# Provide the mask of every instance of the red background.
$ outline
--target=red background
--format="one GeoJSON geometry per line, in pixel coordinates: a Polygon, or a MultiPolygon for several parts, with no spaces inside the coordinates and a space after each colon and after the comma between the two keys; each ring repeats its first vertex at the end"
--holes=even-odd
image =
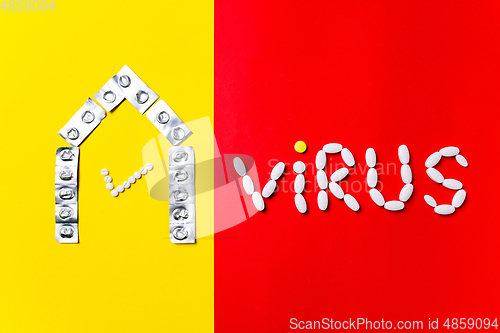
{"type": "MultiPolygon", "coordinates": [[[[319,211],[316,202],[317,191],[311,183],[305,196],[310,210],[302,216],[294,207],[294,194],[281,190],[266,201],[266,211],[255,215],[243,223],[215,235],[215,332],[289,332],[289,319],[320,320],[325,317],[340,320],[363,317],[373,320],[423,320],[426,325],[428,318],[469,317],[495,318],[499,315],[499,221],[497,213],[498,125],[500,42],[500,4],[495,1],[241,1],[215,0],[215,133],[221,154],[247,154],[255,159],[261,186],[268,180],[275,159],[290,164],[298,160],[312,163],[318,150],[326,143],[338,142],[351,150],[358,164],[348,181],[365,181],[365,150],[371,146],[375,149],[380,163],[396,163],[398,173],[379,176],[386,200],[397,199],[401,184],[397,147],[402,144],[409,146],[415,190],[404,211],[393,213],[376,206],[365,189],[353,194],[362,207],[355,213],[329,193],[330,205],[326,212],[319,211]],[[440,203],[450,204],[454,192],[431,181],[426,174],[424,162],[431,153],[449,145],[457,146],[470,163],[469,168],[462,168],[452,159],[441,161],[437,168],[447,177],[461,180],[468,195],[465,204],[450,216],[437,216],[422,198],[429,193],[440,203]],[[304,140],[309,148],[305,154],[297,154],[292,147],[297,140],[304,140]]],[[[224,198],[216,195],[216,210],[226,209],[224,198]]],[[[314,182],[315,169],[309,166],[305,178],[314,182]]],[[[290,173],[281,179],[289,186],[296,175],[290,173]]],[[[341,162],[340,154],[328,158],[331,163],[341,162]]]]}

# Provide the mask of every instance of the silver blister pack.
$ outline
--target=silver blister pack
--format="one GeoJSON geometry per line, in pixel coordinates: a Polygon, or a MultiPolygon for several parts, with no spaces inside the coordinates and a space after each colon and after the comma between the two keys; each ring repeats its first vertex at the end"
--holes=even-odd
{"type": "Polygon", "coordinates": [[[177,146],[181,144],[194,133],[187,127],[172,109],[168,105],[164,100],[159,100],[146,114],[146,116],[161,133],[169,140],[172,145],[177,146]]]}
{"type": "Polygon", "coordinates": [[[178,147],[170,147],[169,154],[169,210],[170,240],[174,243],[196,243],[196,220],[195,197],[195,164],[194,151],[193,147],[186,146],[178,147]]]}
{"type": "Polygon", "coordinates": [[[92,99],[88,98],[84,105],[78,110],[63,128],[59,131],[59,135],[71,145],[77,147],[85,140],[106,116],[106,112],[96,103],[92,99]]]}
{"type": "Polygon", "coordinates": [[[79,154],[79,148],[75,147],[59,147],[56,152],[55,181],[55,220],[56,224],[55,235],[56,240],[60,243],[78,243],[78,176],[79,154]]]}
{"type": "Polygon", "coordinates": [[[94,95],[94,97],[106,111],[110,112],[116,108],[125,98],[125,96],[121,88],[113,77],[94,95]]]}
{"type": "Polygon", "coordinates": [[[155,102],[160,96],[157,94],[142,81],[126,64],[112,79],[121,89],[126,99],[143,115],[155,102]]]}

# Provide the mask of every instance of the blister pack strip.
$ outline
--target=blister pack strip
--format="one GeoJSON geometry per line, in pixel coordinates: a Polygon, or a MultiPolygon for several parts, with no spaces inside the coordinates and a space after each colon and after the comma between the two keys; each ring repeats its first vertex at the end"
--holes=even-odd
{"type": "Polygon", "coordinates": [[[125,98],[124,93],[121,88],[116,81],[114,77],[109,79],[107,83],[93,96],[103,107],[106,111],[110,112],[116,108],[125,98]]]}
{"type": "Polygon", "coordinates": [[[159,97],[159,95],[157,94],[142,81],[126,64],[112,79],[120,88],[125,98],[142,114],[152,106],[159,97]]]}
{"type": "Polygon", "coordinates": [[[195,164],[194,151],[193,147],[186,146],[180,147],[171,147],[169,151],[169,195],[170,193],[169,206],[170,240],[174,243],[195,243],[196,239],[195,190],[195,164]]]}
{"type": "Polygon", "coordinates": [[[96,103],[92,99],[88,98],[84,105],[78,110],[63,128],[59,131],[59,135],[65,139],[71,146],[77,147],[85,140],[106,116],[106,112],[96,103]]]}
{"type": "Polygon", "coordinates": [[[59,147],[56,152],[55,183],[55,219],[56,223],[55,236],[56,240],[60,243],[78,243],[78,176],[79,154],[79,148],[75,147],[59,147]]]}
{"type": "Polygon", "coordinates": [[[161,133],[169,140],[172,145],[176,146],[181,144],[192,135],[191,131],[183,122],[164,100],[159,100],[146,114],[146,116],[161,133]]]}

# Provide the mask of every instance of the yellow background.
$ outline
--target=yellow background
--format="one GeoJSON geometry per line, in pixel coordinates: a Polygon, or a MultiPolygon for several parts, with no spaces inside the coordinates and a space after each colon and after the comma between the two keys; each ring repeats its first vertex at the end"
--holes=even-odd
{"type": "Polygon", "coordinates": [[[170,242],[168,228],[168,202],[154,200],[149,196],[145,180],[140,180],[117,198],[111,197],[99,172],[103,168],[108,168],[117,186],[142,165],[142,147],[159,133],[154,126],[126,101],[107,117],[81,146],[79,205],[80,244],[58,244],[54,238],[54,173],[56,148],[68,145],[57,133],[77,110],[126,63],[186,121],[208,116],[213,120],[213,1],[55,1],[55,11],[15,12],[0,10],[1,40],[0,70],[1,145],[2,153],[1,173],[0,274],[0,332],[213,332],[213,235],[199,239],[196,245],[175,245],[170,242]]]}

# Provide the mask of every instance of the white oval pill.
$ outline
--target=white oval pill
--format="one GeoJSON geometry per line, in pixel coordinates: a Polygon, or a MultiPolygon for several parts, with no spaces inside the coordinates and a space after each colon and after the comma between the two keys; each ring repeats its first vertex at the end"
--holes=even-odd
{"type": "Polygon", "coordinates": [[[391,201],[389,201],[384,204],[384,208],[390,211],[398,211],[404,209],[404,205],[405,206],[403,202],[395,200],[391,201]]]}
{"type": "Polygon", "coordinates": [[[252,200],[254,205],[257,210],[262,211],[264,210],[265,206],[264,201],[260,193],[258,192],[254,192],[252,195],[252,200]]]}
{"type": "Polygon", "coordinates": [[[141,167],[139,171],[142,175],[146,175],[148,172],[146,168],[145,167],[141,167]]]}
{"type": "Polygon", "coordinates": [[[285,168],[285,164],[282,162],[280,162],[276,164],[272,170],[271,175],[271,179],[276,180],[282,175],[285,168]]]}
{"type": "Polygon", "coordinates": [[[466,195],[466,191],[464,190],[460,190],[458,191],[457,191],[452,200],[452,204],[455,208],[459,208],[463,203],[465,201],[466,195]]]}
{"type": "Polygon", "coordinates": [[[112,189],[111,194],[113,197],[117,197],[118,195],[118,191],[117,190],[113,190],[112,189]]]}
{"type": "Polygon", "coordinates": [[[307,205],[305,200],[302,194],[296,194],[295,197],[295,203],[296,207],[300,213],[305,213],[307,210],[307,205]]]}
{"type": "Polygon", "coordinates": [[[344,162],[346,164],[351,167],[354,166],[355,162],[354,158],[352,154],[347,148],[343,148],[341,151],[341,155],[344,162]]]}
{"type": "Polygon", "coordinates": [[[432,168],[428,168],[426,171],[427,175],[434,181],[441,184],[444,180],[444,176],[436,169],[432,168]]]}
{"type": "Polygon", "coordinates": [[[294,189],[295,193],[299,194],[303,192],[305,184],[305,178],[303,174],[300,174],[296,176],[294,183],[294,189]]]}
{"type": "Polygon", "coordinates": [[[376,163],[376,154],[374,149],[372,148],[368,148],[366,151],[365,157],[368,167],[373,168],[375,167],[376,163]]]}
{"type": "Polygon", "coordinates": [[[243,184],[243,187],[245,191],[248,195],[252,195],[254,192],[255,191],[254,184],[250,176],[246,175],[245,175],[242,180],[243,184]]]}
{"type": "Polygon", "coordinates": [[[145,168],[149,171],[151,171],[153,169],[153,165],[151,163],[147,163],[145,166],[145,168]]]}
{"type": "Polygon", "coordinates": [[[246,168],[241,158],[237,157],[233,159],[233,165],[238,175],[242,177],[246,175],[247,171],[246,172],[246,168]]]}
{"type": "Polygon", "coordinates": [[[136,182],[136,181],[135,177],[131,176],[128,178],[129,183],[132,184],[136,182]]]}
{"type": "Polygon", "coordinates": [[[455,147],[445,147],[440,150],[440,154],[443,156],[448,157],[452,157],[458,155],[460,151],[459,152],[459,148],[455,147]]]}
{"type": "Polygon", "coordinates": [[[369,193],[371,198],[378,206],[384,206],[385,202],[385,200],[382,194],[376,189],[370,189],[369,193]]]}
{"type": "Polygon", "coordinates": [[[103,176],[107,176],[109,173],[110,172],[106,169],[102,169],[101,171],[101,175],[103,176]]]}
{"type": "Polygon", "coordinates": [[[436,200],[431,196],[429,195],[425,195],[424,198],[425,202],[430,206],[434,208],[435,207],[437,206],[436,200]]]}
{"type": "Polygon", "coordinates": [[[120,185],[118,185],[116,189],[117,191],[121,193],[122,192],[124,191],[124,186],[120,185]]]}
{"type": "Polygon", "coordinates": [[[317,177],[317,182],[319,187],[323,190],[327,188],[328,186],[328,179],[326,174],[324,170],[318,170],[316,177],[317,177]]]}
{"type": "Polygon", "coordinates": [[[428,168],[431,168],[435,166],[440,160],[442,156],[439,152],[434,152],[427,158],[425,162],[425,166],[428,168]]]}
{"type": "Polygon", "coordinates": [[[323,211],[327,209],[328,205],[328,199],[327,192],[323,190],[318,193],[317,201],[318,199],[318,205],[319,209],[323,211]]]}
{"type": "Polygon", "coordinates": [[[462,188],[463,186],[461,182],[457,180],[453,179],[445,179],[442,184],[445,187],[449,189],[456,190],[458,190],[462,188]]]}
{"type": "Polygon", "coordinates": [[[399,198],[400,201],[404,202],[408,201],[412,194],[414,188],[412,184],[405,184],[407,185],[403,186],[402,190],[400,191],[399,198]]]}
{"type": "Polygon", "coordinates": [[[345,194],[344,199],[345,202],[348,207],[354,211],[358,211],[360,207],[358,202],[357,201],[353,196],[349,194],[345,194]]]}
{"type": "Polygon", "coordinates": [[[341,151],[343,147],[342,146],[341,144],[335,143],[330,143],[323,146],[323,151],[325,151],[327,153],[337,153],[341,151]]]}
{"type": "Polygon", "coordinates": [[[337,182],[342,180],[343,179],[349,174],[349,170],[348,169],[344,167],[335,171],[330,177],[331,181],[337,182]]]}
{"type": "Polygon", "coordinates": [[[265,198],[267,198],[271,196],[274,192],[277,184],[276,181],[271,179],[267,182],[262,191],[262,196],[265,198]]]}
{"type": "Polygon", "coordinates": [[[315,162],[317,170],[318,169],[324,169],[324,168],[326,164],[326,153],[322,150],[321,150],[317,153],[315,162]]]}
{"type": "Polygon", "coordinates": [[[293,168],[294,172],[299,173],[304,173],[306,169],[306,167],[305,163],[301,161],[298,161],[294,163],[293,168]]]}
{"type": "Polygon", "coordinates": [[[115,187],[114,186],[113,183],[107,183],[106,185],[106,189],[111,190],[115,187]]]}
{"type": "Polygon", "coordinates": [[[405,184],[408,184],[412,182],[412,174],[410,166],[406,164],[403,164],[401,168],[401,175],[402,179],[405,184]]]}
{"type": "Polygon", "coordinates": [[[398,148],[398,155],[399,159],[402,164],[408,164],[410,159],[410,156],[408,148],[406,145],[400,145],[398,148]]]}
{"type": "Polygon", "coordinates": [[[434,211],[438,214],[443,215],[447,215],[451,214],[455,212],[455,207],[454,207],[451,205],[439,205],[434,208],[434,211]]]}
{"type": "Polygon", "coordinates": [[[463,156],[459,154],[460,155],[456,155],[456,160],[461,166],[466,167],[468,166],[468,164],[467,160],[463,156]]]}
{"type": "Polygon", "coordinates": [[[343,199],[344,197],[344,192],[340,185],[335,182],[330,182],[329,184],[329,188],[333,195],[339,199],[343,199]]]}
{"type": "Polygon", "coordinates": [[[368,171],[367,176],[367,182],[369,187],[372,188],[376,187],[378,179],[378,175],[376,169],[372,168],[371,167],[368,171]]]}
{"type": "Polygon", "coordinates": [[[105,178],[104,176],[104,180],[107,184],[108,183],[112,182],[112,178],[110,176],[106,176],[105,178]]]}
{"type": "Polygon", "coordinates": [[[126,189],[130,188],[131,184],[127,181],[126,180],[123,184],[123,187],[126,189]]]}

